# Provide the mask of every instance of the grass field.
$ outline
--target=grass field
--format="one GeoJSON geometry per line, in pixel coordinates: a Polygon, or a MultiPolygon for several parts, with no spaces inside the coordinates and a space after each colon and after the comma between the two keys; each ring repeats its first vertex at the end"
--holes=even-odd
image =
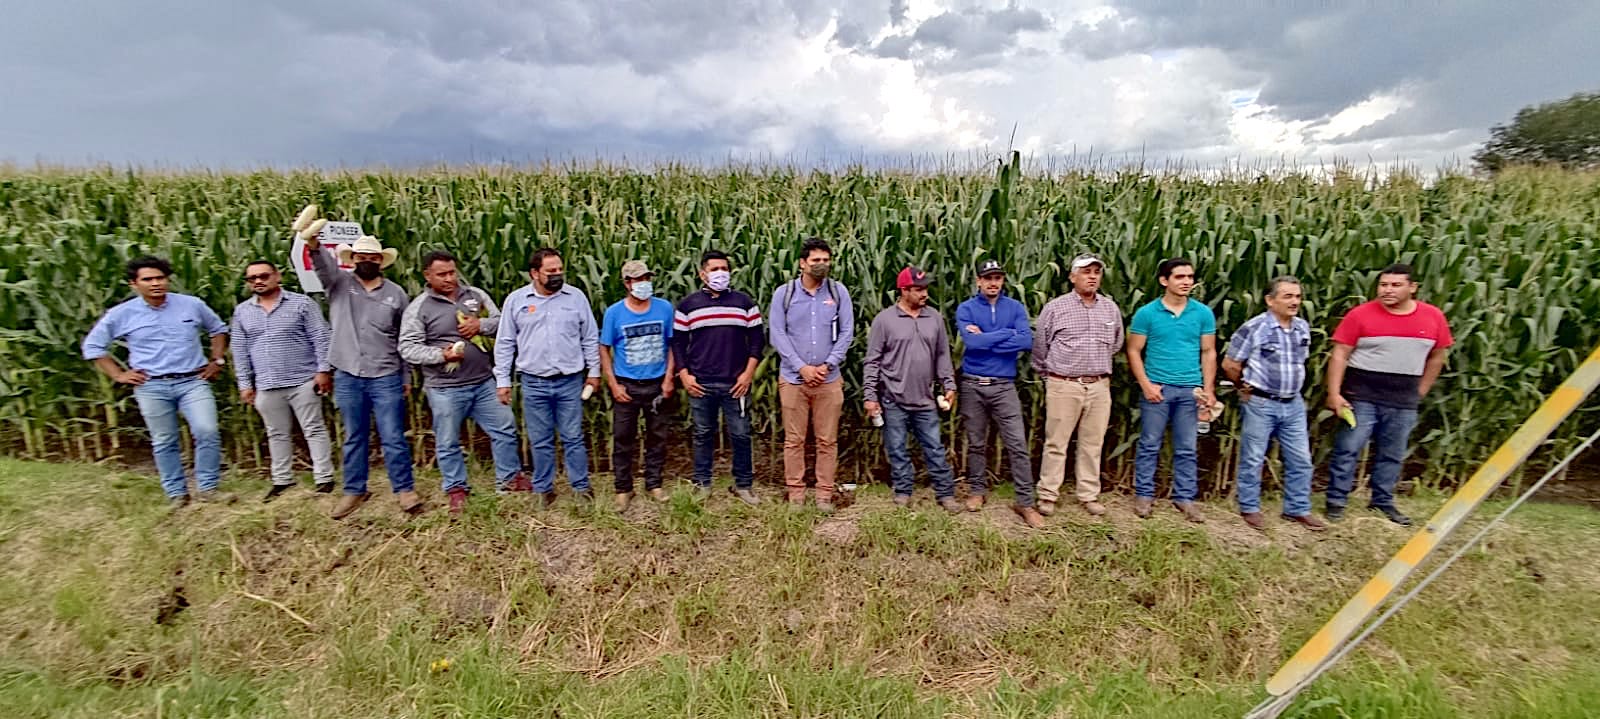
{"type": "MultiPolygon", "coordinates": [[[[1408,535],[1375,515],[1358,514],[1321,536],[1274,521],[1263,535],[1244,528],[1223,504],[1207,505],[1208,524],[1191,527],[1168,508],[1142,523],[1117,496],[1104,523],[1066,511],[1044,532],[1026,532],[998,501],[981,514],[950,517],[921,495],[913,512],[895,511],[878,487],[832,518],[771,503],[748,509],[719,492],[703,507],[682,493],[662,507],[639,501],[627,515],[563,503],[538,511],[526,500],[476,496],[459,522],[436,510],[406,521],[383,493],[345,524],[326,519],[329,497],[300,489],[269,505],[258,504],[261,480],[232,476],[224,485],[245,495],[239,504],[165,512],[155,478],[96,466],[0,460],[0,708],[10,717],[747,717],[1181,717],[1238,716],[1260,699],[1260,684],[1408,535]]],[[[1290,715],[1308,717],[1584,717],[1600,702],[1599,514],[1582,506],[1527,506],[1300,701],[1290,715]]],[[[1403,509],[1425,517],[1444,497],[1428,494],[1404,499],[1403,509]]],[[[418,480],[438,505],[435,475],[418,480]]]]}

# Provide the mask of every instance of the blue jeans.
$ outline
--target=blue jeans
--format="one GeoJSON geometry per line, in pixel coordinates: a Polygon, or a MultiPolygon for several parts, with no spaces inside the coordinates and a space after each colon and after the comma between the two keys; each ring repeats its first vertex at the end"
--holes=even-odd
{"type": "Polygon", "coordinates": [[[1197,493],[1197,402],[1193,395],[1194,387],[1158,384],[1164,400],[1155,404],[1141,397],[1141,433],[1137,445],[1135,469],[1135,488],[1137,497],[1151,498],[1155,497],[1155,474],[1159,461],[1161,447],[1169,425],[1172,432],[1173,456],[1173,479],[1172,498],[1174,502],[1190,502],[1195,500],[1197,493]]]}
{"type": "Polygon", "coordinates": [[[1310,488],[1313,469],[1309,446],[1308,426],[1305,403],[1300,397],[1285,403],[1257,396],[1243,403],[1241,408],[1242,426],[1239,444],[1237,487],[1238,500],[1241,513],[1260,512],[1261,475],[1270,441],[1276,436],[1284,469],[1283,488],[1283,514],[1293,517],[1309,515],[1311,511],[1310,488]]]}
{"type": "Polygon", "coordinates": [[[914,493],[915,473],[907,443],[908,433],[913,435],[922,448],[925,462],[936,498],[940,500],[953,497],[955,492],[953,471],[947,460],[940,433],[940,418],[937,410],[907,410],[886,399],[879,399],[884,421],[883,440],[890,467],[892,488],[896,495],[908,496],[914,493]]]}
{"type": "Polygon", "coordinates": [[[719,412],[731,438],[732,452],[732,471],[736,488],[749,489],[753,484],[754,476],[751,431],[751,424],[748,414],[748,395],[742,399],[732,397],[732,383],[701,383],[705,393],[700,397],[690,397],[694,439],[693,482],[700,487],[711,486],[719,412]]]}
{"type": "Polygon", "coordinates": [[[1336,436],[1329,466],[1329,484],[1326,490],[1326,504],[1330,507],[1344,507],[1354,486],[1356,466],[1362,449],[1372,440],[1373,446],[1369,483],[1370,491],[1370,507],[1393,508],[1393,492],[1400,476],[1410,434],[1418,418],[1418,410],[1394,408],[1363,401],[1351,401],[1357,421],[1356,427],[1346,427],[1336,436]]]}
{"type": "Polygon", "coordinates": [[[589,490],[587,447],[582,432],[583,404],[581,393],[586,380],[583,372],[550,378],[543,378],[527,374],[520,374],[523,397],[524,418],[529,438],[533,463],[532,485],[536,493],[553,492],[556,472],[555,459],[555,436],[560,435],[568,482],[575,493],[589,490]]]}
{"type": "Polygon", "coordinates": [[[426,392],[432,412],[437,461],[442,477],[442,488],[446,493],[453,489],[469,489],[463,449],[460,442],[462,422],[469,417],[490,437],[497,488],[505,488],[522,468],[514,415],[510,407],[499,403],[494,379],[490,378],[476,385],[442,388],[427,388],[426,392]]]}
{"type": "Polygon", "coordinates": [[[188,494],[186,477],[184,472],[180,430],[178,418],[180,414],[188,424],[194,444],[194,474],[199,491],[216,490],[220,480],[220,434],[215,400],[208,383],[194,376],[180,378],[152,379],[134,388],[133,393],[151,436],[153,452],[163,490],[167,497],[180,497],[188,494]]]}
{"type": "Polygon", "coordinates": [[[345,436],[342,448],[342,461],[344,477],[343,494],[356,495],[367,493],[371,429],[375,421],[380,438],[384,462],[393,492],[412,491],[414,484],[411,451],[405,434],[406,422],[403,371],[375,378],[358,377],[341,370],[335,370],[334,401],[343,419],[345,436]]]}

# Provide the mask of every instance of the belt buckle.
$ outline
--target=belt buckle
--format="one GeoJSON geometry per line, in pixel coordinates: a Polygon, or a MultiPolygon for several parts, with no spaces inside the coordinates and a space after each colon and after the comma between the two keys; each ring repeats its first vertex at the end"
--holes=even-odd
{"type": "Polygon", "coordinates": [[[991,378],[984,377],[982,378],[977,378],[977,382],[978,386],[991,386],[995,381],[991,378]]]}

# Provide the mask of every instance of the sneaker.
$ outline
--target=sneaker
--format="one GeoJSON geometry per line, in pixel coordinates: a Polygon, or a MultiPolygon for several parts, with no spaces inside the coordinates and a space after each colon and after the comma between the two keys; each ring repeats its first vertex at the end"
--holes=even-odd
{"type": "Polygon", "coordinates": [[[573,500],[581,506],[592,506],[593,502],[593,491],[589,489],[573,492],[573,500]]]}
{"type": "Polygon", "coordinates": [[[1329,522],[1338,522],[1343,520],[1345,513],[1345,507],[1341,505],[1326,505],[1324,515],[1329,522]]]}
{"type": "Polygon", "coordinates": [[[939,500],[940,506],[948,512],[952,514],[959,514],[967,511],[964,505],[953,497],[949,497],[939,500]]]}
{"type": "Polygon", "coordinates": [[[196,496],[196,500],[201,503],[232,504],[237,500],[237,495],[229,492],[224,492],[216,490],[201,490],[196,496]]]}
{"type": "Polygon", "coordinates": [[[1029,507],[1013,504],[1011,508],[1027,526],[1036,529],[1041,529],[1045,527],[1045,522],[1041,512],[1034,507],[1029,507]]]}
{"type": "Polygon", "coordinates": [[[1323,531],[1327,529],[1327,525],[1310,514],[1295,516],[1284,514],[1280,517],[1286,521],[1299,524],[1311,531],[1323,531]]]}
{"type": "Polygon", "coordinates": [[[750,506],[757,506],[760,502],[759,498],[753,492],[750,488],[744,488],[730,487],[729,491],[741,501],[750,506]]]}
{"type": "Polygon", "coordinates": [[[335,482],[329,481],[316,483],[314,491],[317,493],[326,494],[332,493],[335,487],[335,482]]]}
{"type": "Polygon", "coordinates": [[[835,511],[835,506],[831,499],[818,499],[816,502],[816,507],[819,512],[826,515],[832,515],[835,511]]]}
{"type": "Polygon", "coordinates": [[[262,499],[262,503],[268,503],[272,501],[281,494],[282,494],[295,486],[292,484],[273,484],[262,499]]]}
{"type": "Polygon", "coordinates": [[[802,507],[805,503],[805,495],[803,491],[799,493],[790,493],[786,495],[786,500],[788,504],[794,507],[802,507]]]}
{"type": "Polygon", "coordinates": [[[1253,529],[1260,531],[1264,531],[1265,527],[1264,515],[1258,511],[1255,512],[1241,513],[1241,516],[1244,522],[1253,529]]]}
{"type": "Polygon", "coordinates": [[[614,504],[616,511],[620,513],[624,512],[629,508],[633,496],[633,492],[619,492],[614,495],[614,504]]]}
{"type": "Polygon", "coordinates": [[[1385,515],[1388,520],[1398,525],[1408,527],[1414,523],[1411,518],[1393,507],[1379,507],[1375,506],[1369,508],[1385,515]]]}
{"type": "Polygon", "coordinates": [[[1039,514],[1046,517],[1051,516],[1055,513],[1058,504],[1053,500],[1042,500],[1037,503],[1036,510],[1039,514]]]}
{"type": "Polygon", "coordinates": [[[366,502],[371,496],[370,492],[366,492],[359,494],[348,494],[344,495],[331,513],[331,518],[337,520],[341,520],[350,515],[366,502]]]}
{"type": "Polygon", "coordinates": [[[649,494],[654,501],[662,503],[668,501],[669,496],[665,489],[660,487],[649,490],[649,494]]]}
{"type": "Polygon", "coordinates": [[[188,494],[168,497],[168,512],[175,512],[189,505],[192,500],[188,494]]]}
{"type": "Polygon", "coordinates": [[[421,513],[424,507],[424,503],[419,494],[413,490],[406,490],[398,493],[396,496],[398,503],[403,512],[413,515],[421,513]]]}
{"type": "Polygon", "coordinates": [[[543,507],[548,509],[556,503],[557,496],[554,490],[540,493],[543,507]]]}
{"type": "Polygon", "coordinates": [[[1107,512],[1105,506],[1097,501],[1090,501],[1081,503],[1083,508],[1089,515],[1098,517],[1103,515],[1107,512]]]}
{"type": "Polygon", "coordinates": [[[694,499],[702,501],[708,499],[711,495],[711,487],[708,485],[696,485],[693,491],[694,499]]]}
{"type": "Polygon", "coordinates": [[[465,489],[458,488],[447,491],[447,495],[449,500],[449,512],[451,515],[458,516],[462,514],[466,504],[468,493],[465,489]]]}
{"type": "Polygon", "coordinates": [[[900,494],[896,494],[893,501],[895,505],[901,508],[908,508],[912,500],[912,495],[906,494],[904,495],[900,494]]]}
{"type": "Polygon", "coordinates": [[[1192,523],[1203,523],[1205,520],[1197,505],[1193,502],[1173,502],[1174,506],[1179,512],[1183,514],[1186,520],[1192,523]]]}
{"type": "Polygon", "coordinates": [[[1145,497],[1136,497],[1134,505],[1134,513],[1141,518],[1147,518],[1151,516],[1153,509],[1153,498],[1145,497]]]}
{"type": "Polygon", "coordinates": [[[981,510],[985,503],[986,499],[984,495],[969,495],[965,501],[965,509],[969,512],[977,512],[981,510]]]}

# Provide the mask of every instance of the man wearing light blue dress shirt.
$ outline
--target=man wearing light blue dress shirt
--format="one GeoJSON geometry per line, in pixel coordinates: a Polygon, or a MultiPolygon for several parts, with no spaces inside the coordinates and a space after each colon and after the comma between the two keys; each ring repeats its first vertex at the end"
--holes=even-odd
{"type": "Polygon", "coordinates": [[[235,496],[219,491],[221,447],[215,400],[208,382],[220,375],[225,362],[227,326],[204,302],[193,296],[169,292],[171,266],[164,260],[146,255],[127,263],[126,280],[138,295],[113,307],[96,323],[82,343],[82,356],[115,382],[131,386],[150,435],[162,487],[173,510],[189,504],[188,482],[184,472],[178,416],[187,421],[194,443],[194,473],[200,502],[232,502],[235,496]],[[128,365],[125,369],[109,352],[116,341],[127,345],[128,365]],[[196,342],[202,332],[210,337],[211,360],[207,360],[196,342]]]}
{"type": "Polygon", "coordinates": [[[837,473],[838,428],[845,398],[839,369],[853,340],[853,307],[850,294],[842,284],[829,278],[832,255],[830,246],[818,237],[805,240],[800,251],[800,276],[775,290],[768,312],[770,344],[781,358],[779,391],[785,437],[784,446],[785,482],[788,502],[796,506],[805,504],[805,444],[809,434],[816,442],[815,479],[815,499],[817,508],[825,513],[835,510],[832,497],[837,473]]]}

